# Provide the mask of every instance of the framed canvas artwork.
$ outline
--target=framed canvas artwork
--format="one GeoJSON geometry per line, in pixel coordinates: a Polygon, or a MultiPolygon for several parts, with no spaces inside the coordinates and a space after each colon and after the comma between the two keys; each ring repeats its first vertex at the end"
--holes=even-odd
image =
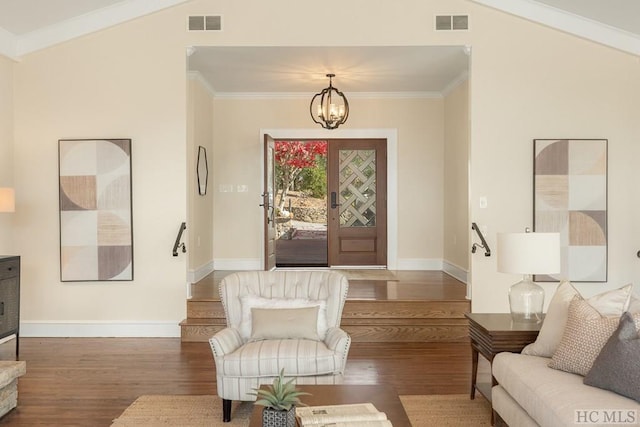
{"type": "Polygon", "coordinates": [[[534,144],[534,230],[538,232],[559,232],[561,240],[561,273],[554,275],[536,275],[535,281],[556,281],[565,279],[577,282],[605,282],[607,278],[607,139],[535,139],[534,144]]]}
{"type": "Polygon", "coordinates": [[[113,139],[77,140],[65,139],[59,141],[59,186],[61,281],[122,281],[133,280],[133,251],[131,169],[131,139],[113,139]]]}

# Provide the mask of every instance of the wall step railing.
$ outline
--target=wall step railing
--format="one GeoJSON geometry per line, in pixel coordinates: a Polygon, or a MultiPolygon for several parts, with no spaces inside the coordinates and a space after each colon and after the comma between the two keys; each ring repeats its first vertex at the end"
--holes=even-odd
{"type": "Polygon", "coordinates": [[[483,254],[487,257],[491,256],[491,250],[483,235],[478,226],[475,222],[472,222],[472,230],[476,231],[477,234],[481,241],[481,244],[475,243],[473,243],[471,250],[472,253],[475,253],[477,250],[477,248],[481,248],[485,250],[485,254],[483,254]]]}
{"type": "Polygon", "coordinates": [[[182,222],[179,229],[173,248],[173,256],[176,257],[178,256],[178,249],[181,248],[182,253],[186,253],[186,246],[184,242],[181,242],[184,230],[186,230],[186,222],[182,222]]]}

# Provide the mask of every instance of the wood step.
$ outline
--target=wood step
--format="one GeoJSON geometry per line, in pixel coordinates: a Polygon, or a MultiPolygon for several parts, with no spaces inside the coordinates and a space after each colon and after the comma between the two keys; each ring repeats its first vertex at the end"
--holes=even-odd
{"type": "Polygon", "coordinates": [[[226,327],[226,323],[225,319],[206,318],[192,319],[188,318],[180,322],[181,332],[181,342],[206,342],[214,335],[226,327]]]}
{"type": "MultiPolygon", "coordinates": [[[[343,312],[341,327],[351,335],[353,342],[468,342],[468,323],[463,314],[470,311],[470,301],[466,300],[437,301],[347,300],[343,312]]],[[[205,300],[187,300],[187,319],[180,323],[182,342],[206,342],[213,335],[226,326],[224,311],[220,300],[209,299],[205,300]]]]}
{"type": "MultiPolygon", "coordinates": [[[[352,318],[448,318],[465,319],[464,314],[470,311],[470,301],[411,301],[347,300],[343,310],[343,319],[352,318]]],[[[187,319],[206,318],[210,319],[214,318],[225,319],[224,309],[220,300],[211,299],[207,300],[187,300],[187,319]]]]}
{"type": "Polygon", "coordinates": [[[210,299],[208,300],[187,300],[187,319],[200,319],[204,318],[213,319],[211,318],[225,319],[225,313],[221,300],[210,299]]]}

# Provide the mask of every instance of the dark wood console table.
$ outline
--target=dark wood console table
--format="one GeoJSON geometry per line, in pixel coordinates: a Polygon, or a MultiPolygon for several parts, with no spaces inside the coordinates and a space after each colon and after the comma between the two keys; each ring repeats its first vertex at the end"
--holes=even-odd
{"type": "Polygon", "coordinates": [[[20,311],[20,256],[0,256],[0,339],[15,334],[16,338],[16,360],[19,356],[19,333],[20,311]]]}

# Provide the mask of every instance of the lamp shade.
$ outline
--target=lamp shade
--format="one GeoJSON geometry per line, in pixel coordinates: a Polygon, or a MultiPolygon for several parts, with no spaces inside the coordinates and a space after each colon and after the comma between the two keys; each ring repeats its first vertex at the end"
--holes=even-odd
{"type": "Polygon", "coordinates": [[[0,188],[0,212],[15,212],[15,197],[13,188],[0,188]]]}
{"type": "Polygon", "coordinates": [[[555,274],[561,272],[560,241],[559,233],[499,233],[497,244],[497,267],[498,271],[504,273],[527,274],[555,274]]]}

